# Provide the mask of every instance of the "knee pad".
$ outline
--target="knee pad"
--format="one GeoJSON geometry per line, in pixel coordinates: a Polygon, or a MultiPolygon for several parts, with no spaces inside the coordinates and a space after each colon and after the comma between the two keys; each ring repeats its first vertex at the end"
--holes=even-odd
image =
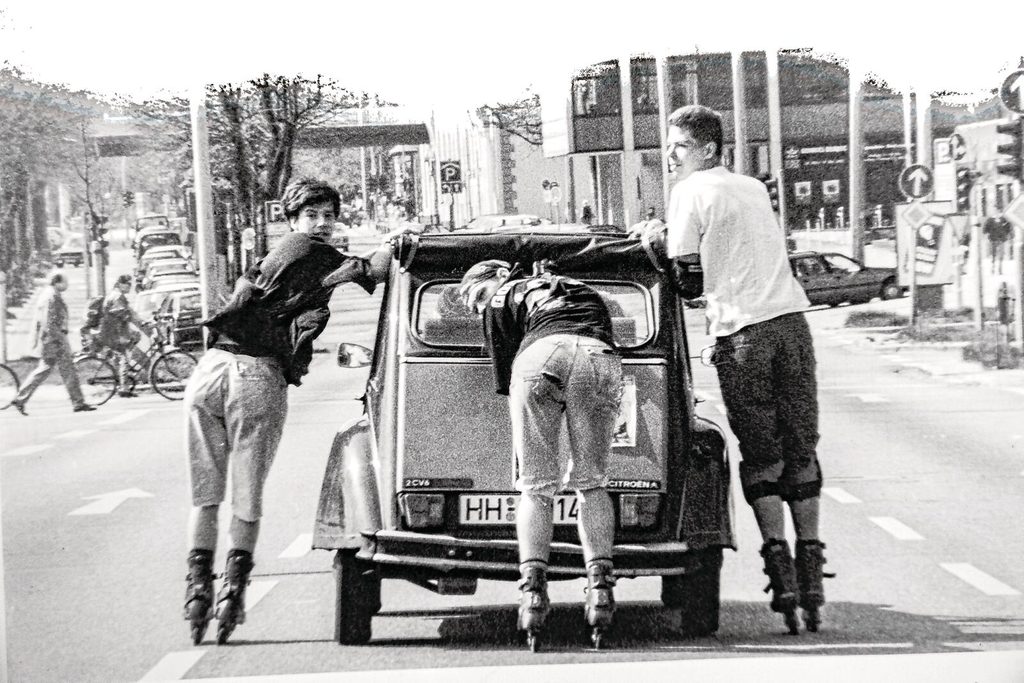
{"type": "Polygon", "coordinates": [[[761,498],[776,496],[780,496],[780,488],[777,482],[754,482],[750,483],[744,482],[742,488],[745,499],[749,505],[761,498]]]}
{"type": "Polygon", "coordinates": [[[552,483],[543,485],[536,485],[521,489],[522,496],[529,498],[538,504],[543,504],[549,507],[553,505],[553,500],[558,488],[557,484],[552,483]]]}

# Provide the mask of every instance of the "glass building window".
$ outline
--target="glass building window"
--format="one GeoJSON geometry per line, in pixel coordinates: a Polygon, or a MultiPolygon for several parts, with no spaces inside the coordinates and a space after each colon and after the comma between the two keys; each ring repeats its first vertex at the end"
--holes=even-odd
{"type": "Polygon", "coordinates": [[[649,58],[631,59],[631,80],[633,115],[658,114],[658,94],[657,69],[655,60],[649,58]]]}
{"type": "Polygon", "coordinates": [[[669,113],[681,107],[699,103],[698,96],[697,67],[694,59],[685,57],[670,57],[667,61],[667,68],[669,113]]]}
{"type": "Polygon", "coordinates": [[[572,90],[573,94],[573,116],[582,117],[621,116],[621,95],[619,71],[617,62],[609,61],[592,66],[579,73],[573,80],[572,90]]]}

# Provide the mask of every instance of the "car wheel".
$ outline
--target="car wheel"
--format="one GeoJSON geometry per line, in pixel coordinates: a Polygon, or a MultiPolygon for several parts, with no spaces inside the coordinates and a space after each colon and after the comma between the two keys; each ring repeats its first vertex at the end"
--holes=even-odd
{"type": "Polygon", "coordinates": [[[372,617],[380,608],[380,580],[379,575],[371,564],[356,558],[356,550],[342,549],[337,552],[334,563],[336,587],[335,624],[335,640],[340,644],[364,644],[370,640],[372,631],[372,617]]]}
{"type": "Polygon", "coordinates": [[[704,637],[715,633],[719,629],[720,606],[720,578],[722,563],[722,547],[712,547],[696,551],[699,558],[699,567],[691,574],[662,577],[662,602],[666,607],[680,611],[680,634],[686,637],[704,637]]]}
{"type": "Polygon", "coordinates": [[[880,298],[883,300],[889,300],[901,297],[902,295],[902,289],[892,277],[883,282],[880,292],[880,298]]]}

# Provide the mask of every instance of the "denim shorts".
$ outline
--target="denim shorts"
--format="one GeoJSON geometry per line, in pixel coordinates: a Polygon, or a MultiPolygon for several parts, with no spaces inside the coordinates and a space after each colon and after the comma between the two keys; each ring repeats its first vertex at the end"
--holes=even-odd
{"type": "Polygon", "coordinates": [[[234,354],[220,349],[209,349],[201,358],[186,387],[184,398],[186,425],[185,445],[188,453],[192,499],[195,506],[215,505],[223,502],[230,470],[232,515],[246,521],[258,521],[262,514],[263,488],[280,440],[287,412],[287,385],[277,359],[234,354]]]}
{"type": "Polygon", "coordinates": [[[766,496],[778,495],[787,500],[800,500],[820,495],[822,477],[816,451],[819,438],[816,364],[811,334],[804,313],[792,313],[745,327],[731,335],[717,338],[714,359],[730,428],[737,437],[742,458],[740,476],[745,498],[749,501],[766,496]]]}

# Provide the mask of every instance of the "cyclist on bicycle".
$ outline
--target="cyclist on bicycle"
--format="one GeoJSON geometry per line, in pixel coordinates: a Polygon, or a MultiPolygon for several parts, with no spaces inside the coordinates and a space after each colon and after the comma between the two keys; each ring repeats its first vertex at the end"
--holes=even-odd
{"type": "Polygon", "coordinates": [[[98,332],[94,340],[101,346],[110,350],[117,359],[119,386],[118,396],[135,396],[129,389],[128,375],[130,366],[129,352],[139,341],[142,335],[149,336],[148,326],[133,310],[127,300],[127,294],[131,289],[131,276],[121,275],[103,302],[101,319],[98,332]],[[138,331],[130,329],[133,324],[138,331]]]}

